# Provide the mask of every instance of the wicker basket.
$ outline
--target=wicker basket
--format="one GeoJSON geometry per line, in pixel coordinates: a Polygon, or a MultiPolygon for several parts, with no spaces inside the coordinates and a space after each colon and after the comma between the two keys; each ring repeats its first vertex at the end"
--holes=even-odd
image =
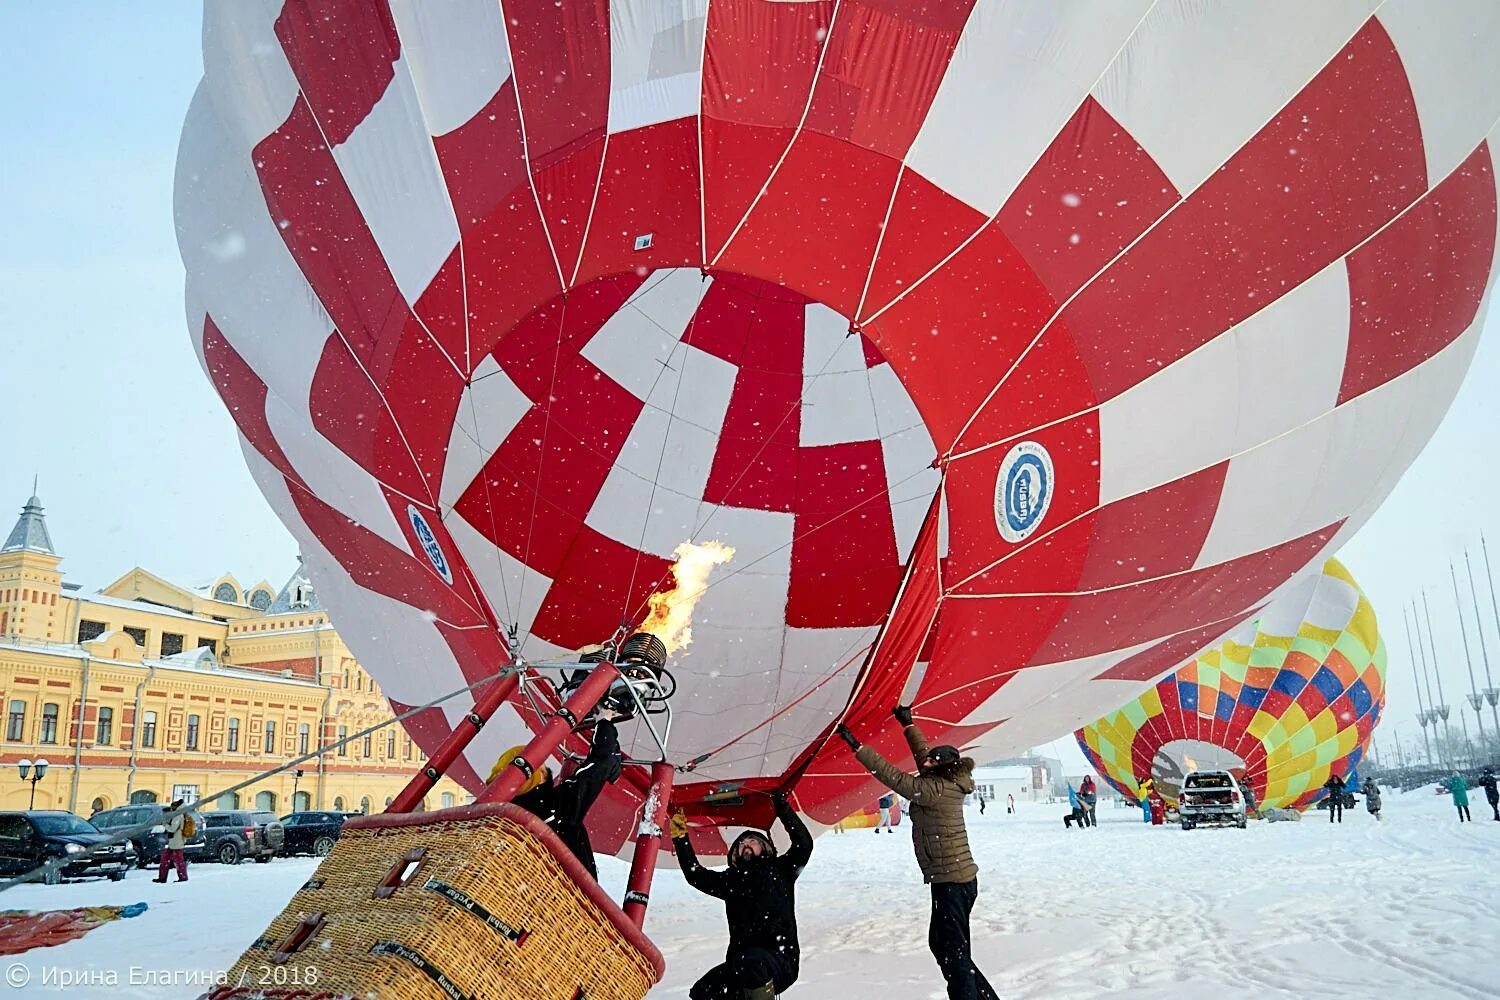
{"type": "Polygon", "coordinates": [[[556,836],[535,816],[509,804],[467,806],[428,813],[357,818],[346,823],[337,846],[274,922],[229,971],[228,984],[209,995],[216,1000],[257,997],[343,997],[412,1000],[640,1000],[665,971],[659,952],[604,893],[556,836]]]}

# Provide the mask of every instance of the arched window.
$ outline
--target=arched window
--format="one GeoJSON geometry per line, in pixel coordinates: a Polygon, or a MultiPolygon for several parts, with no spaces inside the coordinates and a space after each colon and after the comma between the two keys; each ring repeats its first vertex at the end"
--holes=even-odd
{"type": "Polygon", "coordinates": [[[394,800],[393,797],[387,797],[385,800],[385,805],[388,809],[392,805],[394,800]]]}
{"type": "Polygon", "coordinates": [[[270,592],[264,589],[257,589],[252,594],[249,602],[251,607],[260,611],[264,611],[269,608],[274,598],[270,592]]]}
{"type": "Polygon", "coordinates": [[[10,702],[7,726],[7,741],[19,742],[24,739],[25,729],[25,717],[26,703],[21,700],[14,700],[10,702]]]}
{"type": "Polygon", "coordinates": [[[339,796],[334,799],[334,805],[333,807],[335,811],[345,811],[345,799],[341,796],[339,796]]]}
{"type": "Polygon", "coordinates": [[[455,804],[455,798],[452,792],[444,792],[441,796],[441,805],[443,809],[452,808],[455,804]]]}
{"type": "Polygon", "coordinates": [[[213,596],[216,601],[231,603],[237,603],[240,598],[234,586],[224,581],[215,587],[213,596]]]}
{"type": "Polygon", "coordinates": [[[140,745],[149,748],[154,747],[156,739],[157,713],[153,711],[144,712],[144,720],[141,728],[140,745]]]}
{"type": "Polygon", "coordinates": [[[307,722],[299,725],[299,754],[308,754],[310,747],[310,726],[307,722]]]}
{"type": "Polygon", "coordinates": [[[156,792],[149,790],[143,789],[132,792],[130,796],[130,804],[142,804],[153,803],[157,801],[158,797],[156,792]]]}
{"type": "Polygon", "coordinates": [[[257,793],[255,801],[257,810],[266,811],[274,811],[276,807],[276,794],[268,790],[257,793]]]}
{"type": "Polygon", "coordinates": [[[113,708],[107,707],[101,707],[98,711],[96,726],[96,736],[95,741],[96,745],[109,745],[112,739],[113,708]]]}
{"type": "Polygon", "coordinates": [[[366,815],[370,815],[371,805],[371,799],[367,796],[361,799],[361,812],[366,815]]]}
{"type": "Polygon", "coordinates": [[[308,811],[312,806],[309,792],[298,790],[293,797],[293,812],[308,811]]]}
{"type": "Polygon", "coordinates": [[[97,797],[92,800],[91,807],[92,813],[98,813],[108,808],[108,801],[103,797],[97,797]]]}
{"type": "Polygon", "coordinates": [[[190,714],[187,718],[185,749],[190,750],[195,750],[199,749],[200,716],[196,714],[190,714]]]}
{"type": "Polygon", "coordinates": [[[39,742],[45,744],[55,744],[57,740],[59,706],[55,703],[45,703],[43,709],[40,736],[39,742]]]}
{"type": "Polygon", "coordinates": [[[227,722],[226,745],[226,750],[230,752],[235,752],[239,751],[240,720],[236,718],[229,718],[227,722]]]}

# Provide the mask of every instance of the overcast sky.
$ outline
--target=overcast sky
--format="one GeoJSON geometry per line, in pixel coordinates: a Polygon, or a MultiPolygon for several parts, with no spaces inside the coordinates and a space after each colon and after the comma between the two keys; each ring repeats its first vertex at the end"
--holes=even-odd
{"type": "MultiPolygon", "coordinates": [[[[137,564],[182,583],[203,583],[227,569],[247,584],[264,577],[279,586],[295,564],[295,545],[257,492],[239,454],[233,424],[198,366],[186,333],[171,207],[173,168],[182,118],[201,71],[198,0],[141,4],[57,0],[5,5],[8,54],[0,63],[6,139],[0,166],[0,401],[5,430],[0,475],[0,532],[27,496],[35,473],[67,576],[94,589],[137,564]]],[[[1423,586],[1428,589],[1448,700],[1456,705],[1468,686],[1447,566],[1485,531],[1500,572],[1500,462],[1500,345],[1492,318],[1468,379],[1442,427],[1383,508],[1341,554],[1380,612],[1390,651],[1390,711],[1376,739],[1421,739],[1400,606],[1423,586]]],[[[1500,642],[1481,577],[1482,616],[1494,675],[1500,680],[1500,642]]]]}

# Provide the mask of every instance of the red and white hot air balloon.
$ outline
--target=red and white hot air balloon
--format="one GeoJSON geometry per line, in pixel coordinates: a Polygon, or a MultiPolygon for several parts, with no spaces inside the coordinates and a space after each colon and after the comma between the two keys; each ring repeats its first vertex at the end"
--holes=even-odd
{"type": "MultiPolygon", "coordinates": [[[[796,781],[798,808],[828,824],[879,793],[828,730],[840,717],[887,752],[899,745],[889,708],[910,699],[934,739],[995,755],[1059,736],[1113,707],[1250,616],[1289,580],[1336,549],[1378,506],[1442,419],[1474,352],[1494,271],[1497,188],[1490,144],[1500,112],[1500,6],[1485,2],[1263,0],[1254,4],[964,0],[227,0],[205,4],[203,81],[186,117],[175,205],[193,342],[238,425],[256,481],[295,535],[342,633],[400,708],[493,674],[511,651],[539,658],[598,642],[645,617],[652,593],[692,593],[691,642],[672,656],[679,803],[796,781]],[[684,556],[699,568],[688,587],[669,568],[684,556]]],[[[451,772],[471,787],[536,720],[523,702],[505,707],[451,772]]],[[[616,851],[633,830],[646,779],[629,772],[594,814],[596,847],[616,851]]],[[[430,752],[474,701],[463,696],[409,725],[430,752]]]]}

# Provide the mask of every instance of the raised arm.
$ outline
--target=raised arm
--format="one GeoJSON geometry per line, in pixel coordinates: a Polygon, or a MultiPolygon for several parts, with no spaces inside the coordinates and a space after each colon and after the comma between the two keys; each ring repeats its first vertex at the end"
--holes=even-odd
{"type": "Polygon", "coordinates": [[[925,735],[915,723],[904,725],[903,732],[913,756],[914,762],[919,763],[927,754],[930,747],[925,735]]]}
{"type": "Polygon", "coordinates": [[[789,835],[791,843],[783,859],[793,870],[794,877],[809,862],[813,847],[813,838],[803,822],[792,808],[784,795],[777,793],[772,799],[779,820],[789,835]]]}
{"type": "Polygon", "coordinates": [[[870,771],[882,784],[901,795],[909,799],[915,798],[921,790],[919,778],[897,767],[889,762],[872,747],[866,744],[860,746],[855,755],[857,760],[870,771]]]}
{"type": "Polygon", "coordinates": [[[681,869],[688,884],[699,891],[717,898],[725,898],[727,887],[725,877],[723,873],[706,868],[700,864],[695,852],[686,834],[674,836],[673,844],[681,869]]]}

